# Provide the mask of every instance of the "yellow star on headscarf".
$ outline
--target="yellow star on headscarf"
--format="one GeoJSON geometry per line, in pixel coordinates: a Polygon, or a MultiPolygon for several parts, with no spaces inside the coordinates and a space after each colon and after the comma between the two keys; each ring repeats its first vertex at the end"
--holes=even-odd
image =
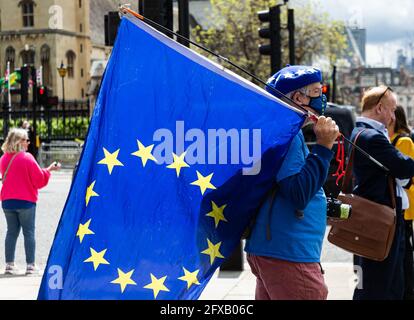
{"type": "Polygon", "coordinates": [[[131,154],[137,157],[141,158],[143,166],[144,167],[145,167],[148,160],[151,160],[157,163],[157,162],[156,158],[152,155],[152,152],[154,145],[149,145],[151,146],[145,147],[138,139],[137,141],[139,150],[131,154]]]}
{"type": "Polygon", "coordinates": [[[83,239],[85,235],[91,235],[95,233],[91,230],[89,228],[91,221],[91,219],[90,219],[84,224],[80,224],[77,232],[76,236],[79,236],[80,243],[82,243],[83,239]]]}
{"type": "Polygon", "coordinates": [[[210,261],[211,265],[212,265],[215,259],[218,258],[224,258],[224,257],[219,251],[221,244],[221,242],[214,244],[208,239],[207,238],[208,245],[208,249],[207,249],[200,253],[202,253],[210,256],[210,261]]]}
{"type": "Polygon", "coordinates": [[[131,278],[133,273],[134,273],[134,269],[128,272],[129,273],[125,273],[120,269],[118,267],[118,278],[110,282],[113,284],[119,284],[121,288],[121,290],[122,294],[127,286],[128,285],[136,285],[135,280],[134,282],[131,278]]]}
{"type": "Polygon", "coordinates": [[[223,205],[223,206],[219,208],[216,204],[216,203],[212,201],[212,211],[207,214],[206,216],[208,216],[214,218],[215,222],[215,227],[217,228],[220,221],[228,222],[225,218],[223,212],[227,205],[223,205]]]}
{"type": "Polygon", "coordinates": [[[104,250],[100,252],[96,252],[93,248],[90,248],[91,255],[92,256],[87,259],[83,261],[86,263],[87,262],[92,262],[94,266],[94,270],[96,271],[100,264],[104,264],[108,265],[110,263],[104,258],[105,252],[106,254],[107,249],[104,250]]]}
{"type": "Polygon", "coordinates": [[[197,276],[199,272],[199,270],[197,270],[191,273],[187,269],[183,268],[184,272],[184,276],[183,276],[177,279],[187,282],[187,289],[189,289],[193,284],[198,285],[200,285],[199,280],[198,282],[197,276]]]}
{"type": "Polygon", "coordinates": [[[202,194],[203,196],[207,189],[216,189],[216,188],[212,183],[211,185],[211,180],[213,176],[213,173],[208,176],[204,177],[198,170],[197,173],[198,180],[195,181],[190,184],[193,185],[199,186],[202,194]]]}
{"type": "Polygon", "coordinates": [[[174,160],[172,164],[168,166],[167,167],[167,168],[172,169],[176,169],[177,177],[179,177],[181,169],[183,168],[190,167],[185,161],[186,152],[185,151],[182,155],[178,156],[174,153],[173,154],[173,158],[174,160]]]}
{"type": "Polygon", "coordinates": [[[103,149],[105,156],[106,157],[97,163],[100,164],[107,165],[108,167],[109,174],[111,175],[112,172],[114,167],[117,166],[124,166],[117,158],[120,151],[120,149],[119,149],[113,153],[107,152],[109,151],[104,148],[103,149]]]}
{"type": "Polygon", "coordinates": [[[88,206],[89,202],[91,197],[96,197],[100,195],[96,193],[93,189],[95,185],[96,181],[94,181],[87,189],[85,200],[86,200],[86,206],[88,206]]]}
{"type": "Polygon", "coordinates": [[[170,291],[164,284],[165,279],[166,281],[167,276],[157,279],[152,273],[151,276],[151,283],[145,286],[144,288],[153,290],[154,295],[154,299],[156,299],[159,292],[161,291],[165,291],[169,292],[170,291]]]}

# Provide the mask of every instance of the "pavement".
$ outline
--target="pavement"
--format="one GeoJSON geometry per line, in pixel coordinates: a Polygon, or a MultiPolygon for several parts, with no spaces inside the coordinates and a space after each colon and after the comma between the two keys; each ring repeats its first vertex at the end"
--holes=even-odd
{"type": "MultiPolygon", "coordinates": [[[[199,300],[254,300],[255,282],[255,276],[249,271],[249,266],[245,264],[243,272],[234,272],[226,271],[220,272],[218,269],[202,294],[199,300]]],[[[322,263],[325,273],[325,280],[329,289],[328,300],[351,300],[355,284],[352,264],[348,263],[322,263]]],[[[37,295],[41,280],[41,276],[26,276],[22,275],[10,277],[11,276],[0,275],[0,300],[35,300],[37,295]]]]}
{"type": "MultiPolygon", "coordinates": [[[[71,182],[71,171],[61,171],[54,174],[48,186],[40,191],[36,222],[36,235],[37,247],[36,251],[37,263],[41,270],[45,267],[48,255],[60,217],[63,208],[68,194],[71,182]]],[[[328,243],[325,237],[321,259],[325,275],[325,280],[329,290],[328,300],[351,300],[356,281],[353,271],[352,255],[328,243]]],[[[255,276],[250,272],[248,264],[244,262],[244,271],[240,272],[223,271],[217,270],[201,296],[199,300],[253,300],[255,289],[255,276]]],[[[0,274],[0,296],[0,300],[36,300],[42,276],[27,276],[23,274],[11,277],[0,274]]],[[[0,217],[0,273],[4,271],[4,239],[6,227],[4,218],[0,217]]],[[[24,270],[24,260],[23,237],[20,235],[16,251],[16,264],[24,270]]]]}

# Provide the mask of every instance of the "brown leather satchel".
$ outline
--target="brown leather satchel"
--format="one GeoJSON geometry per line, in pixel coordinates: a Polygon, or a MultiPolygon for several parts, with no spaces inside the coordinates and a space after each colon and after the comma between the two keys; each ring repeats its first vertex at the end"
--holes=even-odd
{"type": "MultiPolygon", "coordinates": [[[[388,181],[392,202],[392,208],[388,206],[377,203],[353,194],[345,194],[341,193],[337,198],[343,203],[351,205],[352,209],[350,218],[344,220],[329,218],[329,224],[332,226],[328,236],[328,241],[341,248],[352,253],[372,260],[381,261],[386,260],[393,242],[396,224],[395,201],[395,195],[393,183],[393,179],[388,175],[388,181]]],[[[342,190],[346,190],[351,180],[355,147],[353,147],[351,153],[342,187],[342,190]]],[[[356,136],[354,143],[356,143],[362,131],[356,136]]]]}

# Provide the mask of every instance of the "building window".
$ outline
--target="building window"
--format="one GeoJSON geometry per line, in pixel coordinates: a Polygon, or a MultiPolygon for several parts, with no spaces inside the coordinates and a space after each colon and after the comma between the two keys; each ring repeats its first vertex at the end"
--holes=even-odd
{"type": "Polygon", "coordinates": [[[35,3],[32,1],[28,0],[24,0],[19,3],[20,4],[18,5],[22,7],[23,27],[27,28],[35,26],[34,25],[34,7],[35,3]]]}
{"type": "Polygon", "coordinates": [[[75,54],[73,51],[68,51],[66,55],[67,61],[67,70],[68,78],[74,78],[74,71],[76,55],[75,54]]]}
{"type": "Polygon", "coordinates": [[[85,94],[83,87],[81,90],[81,97],[84,98],[85,94]]]}
{"type": "Polygon", "coordinates": [[[82,34],[83,30],[83,26],[84,25],[80,24],[80,31],[82,34]]]}
{"type": "Polygon", "coordinates": [[[84,71],[82,67],[81,69],[81,75],[82,79],[84,75],[84,71]]]}
{"type": "Polygon", "coordinates": [[[43,79],[42,80],[44,85],[48,86],[52,83],[50,78],[51,74],[50,63],[50,48],[48,45],[44,44],[41,48],[40,53],[41,66],[42,66],[43,79]]]}
{"type": "Polygon", "coordinates": [[[12,72],[15,68],[15,49],[13,47],[9,47],[6,49],[5,60],[5,65],[7,69],[7,62],[10,62],[10,69],[12,72]]]}
{"type": "Polygon", "coordinates": [[[83,44],[80,44],[80,53],[83,53],[83,44]]]}
{"type": "Polygon", "coordinates": [[[23,65],[34,66],[35,62],[35,51],[33,50],[25,50],[21,52],[21,57],[22,63],[23,65]]]}
{"type": "Polygon", "coordinates": [[[79,8],[82,8],[82,0],[79,0],[79,8]]]}

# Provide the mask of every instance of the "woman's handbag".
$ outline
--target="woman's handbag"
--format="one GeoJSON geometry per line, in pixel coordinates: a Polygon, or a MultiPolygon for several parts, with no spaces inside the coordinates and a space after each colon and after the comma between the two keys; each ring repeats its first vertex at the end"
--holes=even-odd
{"type": "MultiPolygon", "coordinates": [[[[332,226],[328,236],[328,241],[337,246],[356,255],[364,257],[372,260],[381,261],[386,260],[393,242],[396,224],[395,201],[395,193],[392,179],[388,174],[388,181],[393,207],[383,205],[353,194],[345,194],[341,193],[337,198],[344,203],[352,206],[352,211],[351,216],[347,220],[333,219],[329,218],[329,224],[332,226]]],[[[351,180],[355,147],[353,147],[350,157],[342,187],[342,190],[346,190],[351,180]]],[[[354,143],[356,143],[363,130],[356,136],[354,143]]]]}

